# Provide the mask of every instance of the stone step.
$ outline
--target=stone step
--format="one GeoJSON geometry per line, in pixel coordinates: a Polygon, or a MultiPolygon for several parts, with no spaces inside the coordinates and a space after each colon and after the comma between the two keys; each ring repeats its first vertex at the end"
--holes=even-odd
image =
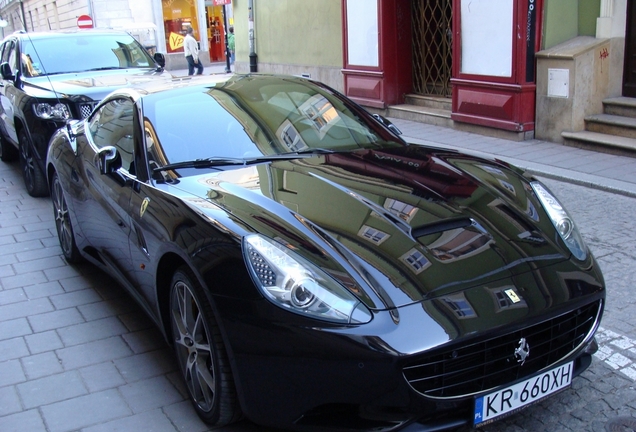
{"type": "Polygon", "coordinates": [[[603,101],[604,113],[607,114],[636,118],[636,98],[622,97],[618,97],[614,98],[608,98],[603,101]]]}
{"type": "Polygon", "coordinates": [[[451,111],[452,107],[452,100],[453,99],[439,96],[429,96],[414,94],[408,94],[405,98],[405,104],[409,105],[413,105],[437,109],[451,111]]]}
{"type": "Polygon", "coordinates": [[[454,123],[451,117],[451,111],[437,108],[426,107],[410,104],[402,104],[388,107],[386,117],[390,117],[414,121],[422,123],[452,128],[454,123]]]}
{"type": "Polygon", "coordinates": [[[564,140],[565,145],[601,152],[636,157],[636,139],[621,136],[611,135],[595,132],[585,131],[579,132],[562,132],[562,136],[564,140]]]}
{"type": "Polygon", "coordinates": [[[630,138],[636,138],[636,118],[622,116],[609,114],[598,114],[585,117],[585,128],[587,131],[596,132],[604,134],[620,136],[630,138]]]}

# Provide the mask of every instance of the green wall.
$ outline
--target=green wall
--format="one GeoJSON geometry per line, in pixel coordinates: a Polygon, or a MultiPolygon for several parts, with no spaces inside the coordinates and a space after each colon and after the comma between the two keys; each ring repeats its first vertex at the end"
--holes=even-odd
{"type": "Polygon", "coordinates": [[[544,5],[544,21],[543,48],[547,49],[564,42],[577,36],[585,35],[588,36],[595,36],[596,32],[596,20],[600,13],[600,4],[601,0],[545,0],[544,5]]]}
{"type": "MultiPolygon", "coordinates": [[[[253,0],[254,6],[255,36],[255,49],[259,62],[282,64],[343,67],[341,0],[322,0],[318,1],[298,0],[253,0]]],[[[248,0],[233,0],[233,7],[236,41],[237,61],[245,62],[249,61],[248,20],[248,0]]]]}
{"type": "Polygon", "coordinates": [[[578,13],[579,17],[579,25],[578,29],[579,35],[592,36],[596,36],[596,21],[600,14],[600,6],[601,0],[580,0],[578,13]]]}

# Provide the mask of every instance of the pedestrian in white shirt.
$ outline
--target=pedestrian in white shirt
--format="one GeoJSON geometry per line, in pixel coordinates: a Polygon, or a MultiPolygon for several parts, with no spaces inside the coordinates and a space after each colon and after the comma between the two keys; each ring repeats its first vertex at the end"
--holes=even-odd
{"type": "Polygon", "coordinates": [[[197,75],[201,75],[204,68],[199,58],[199,51],[197,42],[193,36],[193,28],[189,26],[186,30],[186,35],[184,39],[184,51],[185,55],[188,65],[188,75],[190,76],[194,74],[194,68],[197,67],[197,75]]]}

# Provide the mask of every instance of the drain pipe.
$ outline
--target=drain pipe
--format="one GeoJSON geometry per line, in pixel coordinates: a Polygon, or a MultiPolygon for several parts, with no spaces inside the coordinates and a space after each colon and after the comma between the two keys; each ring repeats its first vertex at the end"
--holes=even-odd
{"type": "Polygon", "coordinates": [[[254,0],[248,0],[248,4],[249,38],[249,48],[250,52],[249,54],[250,72],[257,72],[257,56],[255,51],[254,24],[254,0]]]}

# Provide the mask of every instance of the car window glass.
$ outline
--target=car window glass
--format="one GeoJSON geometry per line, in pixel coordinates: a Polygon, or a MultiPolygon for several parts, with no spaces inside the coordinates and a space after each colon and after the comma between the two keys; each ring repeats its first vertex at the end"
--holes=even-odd
{"type": "Polygon", "coordinates": [[[257,157],[263,154],[250,138],[250,134],[261,135],[253,122],[248,118],[237,118],[222,107],[233,104],[223,93],[215,94],[216,99],[207,92],[177,94],[168,98],[160,98],[155,105],[148,108],[148,112],[153,120],[150,126],[157,138],[157,144],[161,145],[161,158],[151,154],[151,159],[163,164],[212,157],[257,157]]]}
{"type": "Polygon", "coordinates": [[[14,42],[12,42],[10,47],[8,53],[7,61],[10,66],[12,72],[14,75],[17,71],[17,57],[16,59],[17,52],[16,47],[14,42]]]}
{"type": "Polygon", "coordinates": [[[143,68],[154,67],[154,62],[145,49],[131,36],[127,34],[79,34],[71,36],[67,35],[63,37],[35,38],[23,41],[22,63],[29,66],[24,71],[34,76],[95,70],[130,68],[143,68]]]}
{"type": "Polygon", "coordinates": [[[122,168],[132,174],[135,174],[134,164],[133,109],[133,105],[132,101],[125,99],[115,99],[102,106],[89,122],[89,128],[93,143],[97,148],[101,148],[105,146],[115,146],[122,161],[122,168]]]}
{"type": "Polygon", "coordinates": [[[8,62],[9,54],[12,46],[14,42],[12,40],[8,40],[3,46],[2,57],[1,62],[8,62]]]}

